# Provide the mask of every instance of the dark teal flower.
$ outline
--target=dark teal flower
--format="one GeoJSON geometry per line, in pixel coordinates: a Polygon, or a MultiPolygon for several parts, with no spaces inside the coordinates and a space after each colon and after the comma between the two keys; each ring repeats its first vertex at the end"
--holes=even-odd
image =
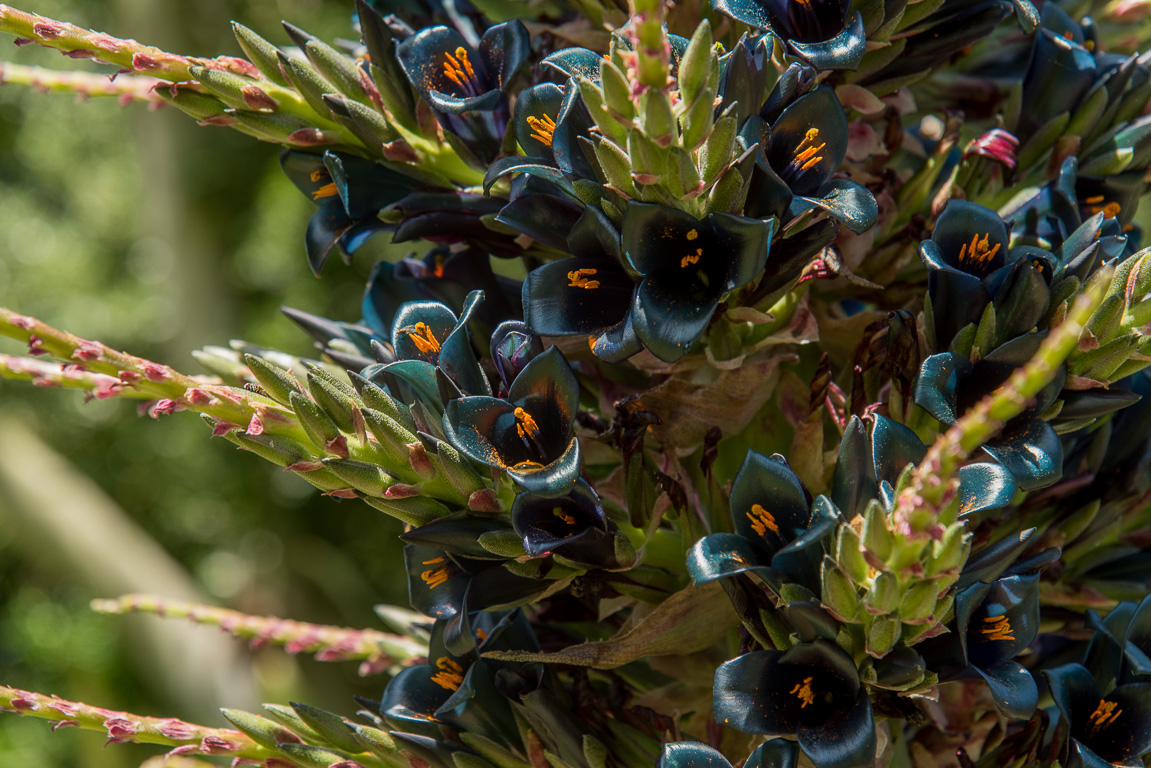
{"type": "Polygon", "coordinates": [[[823,496],[813,505],[805,488],[783,458],[777,454],[770,457],[749,450],[732,484],[730,506],[736,533],[713,533],[696,542],[688,552],[688,572],[696,585],[745,573],[755,573],[770,582],[793,581],[815,588],[819,585],[819,564],[823,554],[821,543],[839,521],[839,514],[823,496]]]}
{"type": "Polygon", "coordinates": [[[509,387],[507,400],[484,396],[461,397],[448,403],[444,413],[443,426],[446,437],[462,453],[482,463],[502,470],[527,490],[546,495],[561,495],[569,491],[578,479],[580,470],[579,443],[573,433],[579,386],[571,367],[560,351],[553,347],[529,362],[509,387]]]}
{"type": "Polygon", "coordinates": [[[765,269],[774,222],[715,212],[702,221],[681,210],[657,205],[630,202],[625,211],[622,227],[622,247],[631,271],[642,277],[632,308],[632,327],[639,340],[659,359],[670,362],[682,358],[705,331],[719,303],[729,292],[748,283],[765,269]]]}
{"type": "MultiPolygon", "coordinates": [[[[695,742],[675,742],[665,744],[655,768],[731,768],[731,763],[717,750],[709,746],[695,742]]],[[[795,742],[782,739],[772,739],[758,746],[742,764],[744,768],[796,768],[798,761],[798,747],[795,742]]]]}
{"type": "Polygon", "coordinates": [[[542,496],[527,491],[517,494],[511,510],[511,521],[514,529],[522,538],[525,551],[532,557],[541,557],[553,554],[591,568],[614,568],[618,566],[615,556],[614,527],[606,517],[599,497],[586,481],[580,479],[566,496],[542,496]]]}
{"type": "Polygon", "coordinates": [[[1093,53],[1087,49],[1083,28],[1072,20],[1062,9],[1051,3],[1044,3],[1040,25],[1034,38],[1029,68],[1023,80],[1022,102],[1019,137],[1026,140],[1053,118],[1063,113],[1073,112],[1093,86],[1100,74],[1093,53]]]}
{"type": "Polygon", "coordinates": [[[566,247],[573,256],[548,263],[531,271],[523,283],[522,296],[525,322],[532,331],[543,336],[587,336],[589,346],[595,355],[609,362],[618,362],[640,351],[643,347],[632,325],[632,311],[636,294],[635,280],[623,264],[619,235],[603,213],[589,205],[567,235],[566,247]]]}
{"type": "Polygon", "coordinates": [[[310,219],[305,238],[306,253],[309,265],[316,276],[321,273],[333,249],[337,248],[347,258],[374,234],[394,227],[377,217],[380,211],[407,195],[420,184],[410,177],[358,157],[329,151],[319,155],[286,149],[280,156],[281,168],[295,186],[319,207],[310,219]]]}
{"type": "MultiPolygon", "coordinates": [[[[776,217],[784,226],[796,217],[814,209],[826,213],[828,217],[777,243],[776,247],[787,247],[787,259],[774,260],[767,273],[784,281],[796,277],[812,255],[830,243],[841,225],[856,233],[867,231],[878,219],[878,206],[872,192],[850,179],[834,178],[846,155],[848,140],[848,126],[843,108],[830,87],[823,86],[799,96],[780,110],[772,98],[778,94],[782,102],[782,78],[765,106],[765,113],[779,112],[770,122],[759,116],[749,117],[741,131],[742,141],[749,146],[758,143],[745,214],[759,218],[776,217]]],[[[792,84],[796,92],[802,90],[803,72],[796,69],[792,84]]]]}
{"type": "Polygon", "coordinates": [[[515,20],[490,27],[483,36],[476,51],[456,30],[443,25],[421,30],[399,44],[396,49],[397,58],[412,84],[433,109],[444,128],[462,139],[465,146],[473,151],[481,162],[490,162],[498,153],[508,118],[507,96],[504,91],[512,78],[526,61],[530,52],[530,36],[521,21],[515,20]]]}
{"type": "Polygon", "coordinates": [[[1110,681],[1151,683],[1151,595],[1137,603],[1130,601],[1119,602],[1103,619],[1093,610],[1086,611],[1085,624],[1095,631],[1086,655],[1085,665],[1095,673],[1096,679],[1102,687],[1110,681]]]}
{"type": "Polygon", "coordinates": [[[746,654],[723,664],[716,672],[714,687],[714,714],[717,722],[743,732],[771,736],[796,736],[800,748],[817,768],[849,768],[874,765],[877,740],[870,698],[860,681],[856,665],[846,653],[832,642],[818,639],[813,642],[797,645],[786,651],[759,651],[746,654]]]}
{"type": "Polygon", "coordinates": [[[443,726],[481,735],[507,745],[519,745],[519,738],[508,702],[499,689],[500,671],[510,665],[479,659],[479,653],[496,650],[538,651],[538,645],[528,623],[519,610],[476,614],[474,649],[461,653],[452,653],[445,644],[447,622],[438,619],[433,626],[428,651],[428,663],[406,668],[394,677],[386,687],[379,705],[379,712],[389,726],[405,733],[435,739],[443,739],[443,726]]]}
{"type": "Polygon", "coordinates": [[[1151,751],[1151,683],[1136,683],[1119,686],[1104,694],[1089,671],[1078,663],[1043,671],[1060,715],[1068,727],[1060,762],[1070,768],[1105,768],[1109,766],[1143,766],[1142,757],[1151,751]]]}
{"type": "MultiPolygon", "coordinates": [[[[1044,338],[1044,334],[1030,334],[1013,340],[995,349],[974,364],[966,357],[952,353],[933,355],[923,362],[915,391],[915,403],[945,424],[950,425],[985,396],[1004,384],[1015,369],[1024,365],[1032,358],[1044,338]]],[[[1063,450],[1058,434],[1039,414],[1058,396],[1066,377],[1065,369],[1060,369],[1056,376],[1036,397],[1028,408],[1007,423],[999,433],[984,444],[983,450],[1013,474],[1020,488],[1028,491],[1056,483],[1062,476],[1063,450]]]]}
{"type": "Polygon", "coordinates": [[[790,52],[819,69],[841,69],[856,70],[866,50],[866,37],[862,16],[859,12],[849,15],[850,4],[839,0],[713,0],[714,9],[751,27],[770,32],[785,42],[790,52]]]}
{"type": "Polygon", "coordinates": [[[993,700],[1005,717],[1027,720],[1034,713],[1038,700],[1038,689],[1030,673],[1014,660],[1036,639],[1039,623],[1038,573],[1033,573],[1013,574],[989,583],[978,582],[959,590],[955,599],[955,618],[949,634],[929,639],[917,647],[931,670],[939,674],[941,681],[979,677],[988,683],[993,700]]]}
{"type": "MultiPolygon", "coordinates": [[[[406,544],[404,554],[410,603],[413,609],[431,618],[444,620],[444,643],[446,648],[457,656],[464,655],[476,647],[477,639],[475,630],[485,613],[526,604],[540,597],[554,582],[543,579],[532,579],[512,574],[495,559],[481,559],[419,544],[406,544]]],[[[452,531],[452,537],[457,543],[461,540],[457,531],[452,531]]],[[[434,535],[430,532],[424,536],[417,535],[412,538],[427,539],[434,535]]],[[[482,532],[484,527],[472,528],[482,532]]]]}
{"type": "Polygon", "coordinates": [[[400,306],[393,317],[391,332],[391,352],[395,362],[382,363],[365,368],[360,375],[373,381],[380,377],[394,377],[410,387],[413,394],[438,411],[444,399],[437,377],[437,369],[463,394],[491,394],[490,385],[475,355],[468,328],[469,319],[484,297],[483,291],[474,291],[469,294],[459,317],[442,303],[431,301],[408,302],[400,306]]]}

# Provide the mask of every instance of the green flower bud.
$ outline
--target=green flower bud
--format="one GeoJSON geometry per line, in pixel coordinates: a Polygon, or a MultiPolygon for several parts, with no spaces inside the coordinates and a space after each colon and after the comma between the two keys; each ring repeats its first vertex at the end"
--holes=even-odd
{"type": "Polygon", "coordinates": [[[868,578],[871,570],[863,556],[860,536],[851,525],[842,524],[837,532],[835,551],[835,559],[838,564],[851,578],[855,584],[864,584],[868,578]]]}
{"type": "Polygon", "coordinates": [[[890,572],[881,572],[876,576],[870,589],[864,596],[864,600],[869,613],[877,615],[887,614],[897,611],[902,598],[902,590],[895,574],[890,572]]]}
{"type": "Polygon", "coordinates": [[[867,652],[874,657],[879,658],[891,651],[900,640],[902,629],[902,622],[896,616],[876,616],[867,629],[867,652]]]}
{"type": "Polygon", "coordinates": [[[852,581],[836,563],[833,559],[825,555],[821,568],[821,595],[823,604],[844,621],[854,621],[860,612],[861,604],[857,589],[852,581]]]}

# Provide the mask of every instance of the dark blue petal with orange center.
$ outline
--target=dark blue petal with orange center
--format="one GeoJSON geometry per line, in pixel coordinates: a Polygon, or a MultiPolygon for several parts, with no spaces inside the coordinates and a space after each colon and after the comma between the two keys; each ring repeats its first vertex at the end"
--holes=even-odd
{"type": "Polygon", "coordinates": [[[522,536],[525,550],[530,556],[539,557],[552,553],[594,567],[611,567],[614,563],[614,540],[599,497],[584,480],[580,479],[567,495],[559,497],[545,497],[529,492],[518,493],[512,505],[511,519],[514,530],[522,536]]]}
{"type": "Polygon", "coordinates": [[[467,573],[442,551],[417,545],[409,545],[404,547],[404,558],[408,576],[409,602],[415,610],[433,618],[450,618],[460,609],[469,578],[467,573]]]}
{"type": "Polygon", "coordinates": [[[555,161],[552,145],[564,93],[561,87],[552,83],[541,83],[525,89],[518,94],[514,110],[513,125],[518,144],[525,155],[555,161]]]}
{"type": "Polygon", "coordinates": [[[673,289],[674,283],[671,279],[660,281],[647,277],[635,293],[632,311],[632,326],[638,339],[658,358],[666,362],[674,362],[687,354],[706,329],[719,303],[719,294],[712,296],[685,296],[673,289]]]}
{"type": "Polygon", "coordinates": [[[559,250],[566,250],[567,235],[583,213],[581,206],[564,198],[544,193],[528,193],[520,196],[503,207],[496,217],[497,221],[507,225],[549,247],[559,250]]]}
{"type": "Polygon", "coordinates": [[[850,18],[839,33],[830,39],[818,42],[803,42],[796,40],[788,41],[789,47],[801,58],[807,61],[812,66],[821,70],[857,70],[866,51],[867,38],[861,13],[856,12],[850,18]]]}
{"type": "Polygon", "coordinates": [[[874,225],[878,217],[878,204],[873,194],[859,183],[846,179],[832,179],[817,190],[817,194],[813,196],[796,196],[789,205],[788,214],[794,217],[814,207],[824,210],[833,218],[851,231],[857,233],[865,232],[874,225]]]}
{"type": "Polygon", "coordinates": [[[1006,717],[1021,720],[1029,719],[1035,712],[1038,704],[1038,687],[1030,672],[1017,662],[1012,660],[1005,660],[993,665],[983,667],[972,665],[971,669],[987,682],[992,698],[1000,712],[1006,717]]]}
{"type": "Polygon", "coordinates": [[[771,127],[771,141],[767,157],[770,165],[796,195],[813,195],[828,182],[841,165],[846,154],[848,138],[848,128],[845,113],[833,90],[827,86],[821,86],[796,100],[785,109],[771,127]]]}
{"type": "Polygon", "coordinates": [[[394,316],[391,331],[391,340],[398,359],[405,360],[422,360],[433,365],[437,364],[443,343],[458,323],[458,318],[450,309],[440,302],[428,301],[416,301],[401,305],[394,316]]]}
{"type": "Polygon", "coordinates": [[[581,466],[581,455],[579,441],[573,438],[560,456],[544,466],[539,466],[534,463],[526,463],[509,466],[506,470],[509,476],[525,489],[540,495],[561,495],[567,493],[578,479],[581,466]]]}
{"type": "Polygon", "coordinates": [[[544,336],[597,335],[627,321],[636,287],[629,275],[613,260],[602,258],[585,258],[575,257],[551,262],[530,272],[523,285],[523,301],[525,321],[534,332],[544,336]]]}
{"type": "Polygon", "coordinates": [[[998,436],[984,445],[984,450],[1012,473],[1021,489],[1030,490],[1046,487],[1056,482],[1062,477],[1064,453],[1061,440],[1051,425],[1037,418],[1021,419],[1016,418],[1002,429],[998,436]]]}
{"type": "Polygon", "coordinates": [[[717,750],[709,746],[695,742],[672,742],[664,745],[659,758],[656,763],[656,768],[731,768],[731,763],[717,750]]]}
{"type": "Polygon", "coordinates": [[[758,573],[766,578],[773,572],[766,561],[761,560],[761,556],[749,539],[740,534],[720,532],[707,535],[692,545],[687,556],[687,569],[694,585],[700,585],[746,572],[758,573]]]}
{"type": "Polygon", "coordinates": [[[807,529],[811,519],[810,508],[804,488],[798,478],[779,455],[770,457],[749,450],[733,482],[730,500],[730,506],[737,533],[748,540],[760,554],[760,564],[769,565],[773,556],[807,529]]]}
{"type": "Polygon", "coordinates": [[[797,732],[800,749],[820,768],[864,768],[875,764],[877,740],[870,697],[865,690],[860,690],[851,707],[837,717],[824,719],[812,724],[801,723],[797,732]]]}
{"type": "Polygon", "coordinates": [[[1006,506],[1010,503],[1018,488],[1013,475],[1003,465],[981,461],[961,467],[958,472],[960,484],[960,516],[971,515],[991,509],[998,509],[1006,506]]]}
{"type": "Polygon", "coordinates": [[[939,215],[931,239],[938,251],[920,252],[924,259],[931,266],[938,268],[948,267],[982,279],[1007,263],[1008,234],[1006,225],[996,212],[983,206],[963,200],[951,199],[939,215]]]}

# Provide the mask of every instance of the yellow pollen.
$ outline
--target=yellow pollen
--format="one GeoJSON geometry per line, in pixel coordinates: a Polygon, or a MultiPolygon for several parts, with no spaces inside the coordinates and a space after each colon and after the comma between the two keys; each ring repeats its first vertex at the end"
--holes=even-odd
{"type": "Polygon", "coordinates": [[[1089,718],[1092,724],[1092,731],[1096,732],[1102,728],[1116,721],[1123,710],[1117,708],[1117,703],[1103,700],[1100,700],[1099,704],[1089,718]]]}
{"type": "Polygon", "coordinates": [[[697,239],[699,235],[698,231],[693,228],[686,233],[686,239],[689,241],[693,241],[697,239]]]}
{"type": "Polygon", "coordinates": [[[444,268],[445,258],[443,254],[437,253],[434,259],[435,266],[434,267],[433,274],[438,278],[442,278],[444,274],[444,268]]]}
{"type": "Polygon", "coordinates": [[[428,326],[422,322],[417,322],[412,328],[412,330],[406,331],[409,338],[415,345],[422,354],[437,353],[441,350],[441,346],[428,326]]]}
{"type": "Polygon", "coordinates": [[[543,115],[542,117],[528,116],[525,121],[533,132],[532,137],[550,147],[553,141],[553,136],[556,125],[555,121],[548,115],[543,115]]]}
{"type": "Polygon", "coordinates": [[[538,426],[532,416],[521,407],[517,407],[514,411],[517,432],[522,439],[534,439],[538,437],[540,431],[538,426]]]}
{"type": "Polygon", "coordinates": [[[445,561],[445,558],[441,556],[442,557],[437,557],[427,561],[422,561],[422,564],[427,565],[434,565],[446,562],[445,561]]]}
{"type": "Polygon", "coordinates": [[[694,254],[690,254],[681,258],[681,268],[685,268],[691,265],[693,265],[699,262],[703,252],[703,248],[697,248],[694,254]]]}
{"type": "Polygon", "coordinates": [[[814,142],[819,137],[819,129],[813,126],[806,133],[804,138],[796,148],[796,155],[791,163],[792,167],[805,171],[822,161],[824,157],[817,155],[826,145],[825,141],[816,146],[814,142]]]}
{"type": "Polygon", "coordinates": [[[476,638],[481,642],[485,641],[488,637],[488,633],[481,628],[477,628],[475,631],[476,638]]]}
{"type": "Polygon", "coordinates": [[[431,678],[436,684],[447,690],[456,691],[463,682],[462,667],[454,661],[446,657],[442,657],[436,661],[436,666],[440,671],[431,678]]]}
{"type": "Polygon", "coordinates": [[[553,514],[567,525],[571,526],[575,524],[575,519],[572,515],[564,513],[559,507],[553,509],[553,514]]]}
{"type": "Polygon", "coordinates": [[[433,589],[447,581],[449,577],[448,572],[446,567],[442,566],[434,569],[427,570],[421,573],[421,579],[428,584],[429,588],[433,589]]]}
{"type": "Polygon", "coordinates": [[[994,258],[1000,248],[1001,244],[997,243],[993,248],[989,244],[989,233],[985,233],[981,240],[977,234],[973,236],[970,244],[964,244],[961,248],[959,259],[961,265],[966,259],[976,264],[984,264],[994,258]]]}
{"type": "Polygon", "coordinates": [[[766,532],[769,530],[778,535],[780,533],[779,528],[773,516],[759,504],[753,504],[750,512],[746,514],[755,532],[762,537],[766,536],[766,532]]]}
{"type": "Polygon", "coordinates": [[[803,703],[800,708],[805,708],[810,704],[814,704],[814,693],[811,688],[811,683],[814,677],[806,677],[801,684],[797,684],[791,689],[790,693],[797,696],[803,703]]]}
{"type": "Polygon", "coordinates": [[[1069,30],[1068,30],[1061,34],[1063,35],[1061,36],[1068,40],[1072,40],[1074,36],[1073,37],[1073,33],[1069,30]]]}
{"type": "MultiPolygon", "coordinates": [[[[311,182],[315,183],[325,178],[329,177],[330,174],[325,170],[316,170],[311,173],[309,177],[311,182]]],[[[1101,196],[1098,200],[1102,200],[1101,196]]]]}
{"type": "Polygon", "coordinates": [[[597,280],[590,280],[589,277],[597,274],[597,270],[593,268],[581,268],[581,269],[570,271],[567,274],[569,281],[569,287],[574,287],[592,290],[598,288],[601,283],[597,280]]]}
{"type": "Polygon", "coordinates": [[[445,53],[444,73],[451,80],[462,87],[467,82],[475,80],[475,72],[469,60],[466,49],[462,47],[457,47],[455,54],[445,53]]]}
{"type": "Polygon", "coordinates": [[[335,182],[330,182],[314,190],[312,193],[313,200],[317,200],[332,197],[338,194],[338,191],[335,182]]]}
{"type": "Polygon", "coordinates": [[[987,626],[979,629],[980,633],[986,636],[986,639],[992,641],[1009,640],[1014,641],[1013,629],[1010,625],[1008,618],[1004,616],[988,617],[982,619],[987,626]]]}
{"type": "Polygon", "coordinates": [[[1105,198],[1103,195],[1099,195],[1095,196],[1089,197],[1084,200],[1087,205],[1098,204],[1104,202],[1105,198]]]}

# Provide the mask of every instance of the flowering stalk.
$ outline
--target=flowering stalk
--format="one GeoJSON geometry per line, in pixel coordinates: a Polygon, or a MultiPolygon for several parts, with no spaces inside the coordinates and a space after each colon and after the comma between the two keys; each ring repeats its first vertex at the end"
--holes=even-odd
{"type": "Polygon", "coordinates": [[[130,39],[124,39],[0,4],[0,32],[16,35],[18,45],[33,43],[58,50],[64,55],[74,59],[90,59],[120,67],[133,72],[143,72],[162,80],[175,82],[195,79],[190,72],[190,67],[202,67],[248,76],[258,73],[248,61],[228,56],[206,59],[173,54],[152,46],[147,46],[130,39]]]}
{"type": "Polygon", "coordinates": [[[155,94],[154,89],[162,81],[152,77],[125,75],[113,79],[101,74],[76,71],[61,71],[0,61],[0,84],[10,84],[28,86],[43,92],[61,92],[74,93],[79,100],[94,97],[115,97],[121,105],[142,101],[154,110],[165,105],[164,100],[155,94]]]}
{"type": "Polygon", "coordinates": [[[356,629],[315,624],[265,616],[256,616],[208,605],[143,594],[130,594],[115,599],[95,600],[90,604],[93,610],[102,614],[121,615],[132,613],[154,614],[163,618],[184,619],[197,624],[216,626],[236,637],[251,640],[253,647],[269,643],[284,647],[289,654],[311,653],[320,661],[363,661],[359,671],[362,676],[379,673],[394,667],[411,665],[422,660],[426,649],[420,644],[405,637],[370,629],[356,629]]]}
{"type": "Polygon", "coordinates": [[[147,717],[124,712],[105,709],[42,694],[0,685],[0,708],[21,714],[54,721],[53,729],[72,726],[88,730],[105,731],[108,735],[108,743],[121,743],[125,742],[155,744],[174,747],[173,753],[183,755],[191,754],[225,756],[261,764],[276,754],[237,730],[206,727],[177,719],[147,717]]]}
{"type": "Polygon", "coordinates": [[[124,383],[118,378],[85,370],[76,365],[61,365],[26,357],[6,355],[0,355],[0,378],[30,382],[33,386],[53,388],[73,388],[85,390],[90,398],[103,399],[116,396],[145,399],[149,397],[136,389],[125,387],[124,383]]]}
{"type": "Polygon", "coordinates": [[[1080,334],[1091,316],[1103,301],[1113,268],[1076,300],[1063,323],[1052,329],[1032,360],[1014,372],[1004,386],[982,399],[935,441],[915,471],[913,482],[900,497],[899,506],[909,503],[921,505],[925,498],[936,504],[951,494],[942,478],[955,478],[959,466],[987,440],[996,434],[1008,420],[1020,414],[1036,394],[1052,380],[1059,368],[1077,347],[1080,334]]]}

